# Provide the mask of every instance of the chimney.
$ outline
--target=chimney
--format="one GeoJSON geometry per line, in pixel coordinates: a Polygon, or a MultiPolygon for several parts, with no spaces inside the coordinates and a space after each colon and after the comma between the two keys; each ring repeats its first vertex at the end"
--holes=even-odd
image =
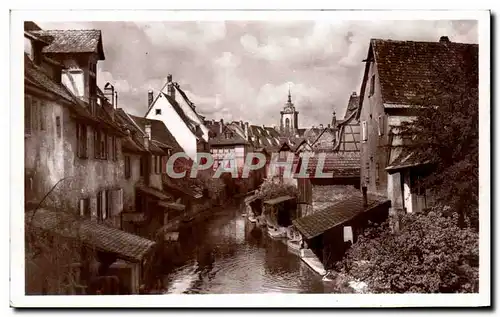
{"type": "Polygon", "coordinates": [[[118,95],[116,90],[115,93],[115,97],[114,108],[117,109],[118,107],[118,95]]]}
{"type": "Polygon", "coordinates": [[[357,95],[358,94],[354,91],[353,93],[352,91],[352,97],[356,97],[357,95]]]}
{"type": "Polygon", "coordinates": [[[441,36],[439,42],[442,43],[450,43],[450,41],[448,37],[449,36],[441,36]]]}
{"type": "Polygon", "coordinates": [[[367,191],[367,187],[365,186],[362,187],[363,201],[363,207],[367,207],[368,205],[367,191]]]}
{"type": "Polygon", "coordinates": [[[167,76],[167,94],[175,100],[175,85],[172,80],[172,76],[173,75],[169,74],[167,76]]]}
{"type": "Polygon", "coordinates": [[[215,120],[213,118],[211,121],[212,126],[213,125],[215,125],[215,120]]]}
{"type": "Polygon", "coordinates": [[[224,123],[223,119],[220,119],[220,126],[219,133],[222,134],[223,132],[224,123]]]}
{"type": "Polygon", "coordinates": [[[336,117],[336,113],[335,111],[333,112],[332,125],[335,129],[336,127],[336,122],[337,124],[336,120],[337,122],[336,117]]]}
{"type": "Polygon", "coordinates": [[[153,101],[153,90],[149,90],[148,93],[148,110],[151,105],[152,105],[153,101]]]}
{"type": "Polygon", "coordinates": [[[319,128],[320,128],[321,131],[324,127],[323,124],[320,124],[319,128]]]}
{"type": "Polygon", "coordinates": [[[332,128],[331,127],[331,124],[328,124],[328,129],[332,128]]]}
{"type": "Polygon", "coordinates": [[[249,123],[247,122],[244,123],[245,127],[244,131],[245,133],[245,137],[248,141],[249,135],[249,123]]]}
{"type": "Polygon", "coordinates": [[[240,127],[243,129],[244,127],[243,121],[241,119],[239,122],[240,127]]]}

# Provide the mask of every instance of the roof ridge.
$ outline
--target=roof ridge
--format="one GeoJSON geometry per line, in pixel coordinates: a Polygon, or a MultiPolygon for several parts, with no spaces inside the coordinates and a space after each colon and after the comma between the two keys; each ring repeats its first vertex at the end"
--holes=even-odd
{"type": "MultiPolygon", "coordinates": [[[[414,40],[399,40],[393,39],[375,38],[371,38],[370,41],[372,44],[375,40],[377,42],[381,42],[404,43],[423,43],[436,44],[440,44],[439,39],[435,41],[414,40]]],[[[449,40],[451,41],[446,44],[470,45],[479,45],[476,43],[470,43],[456,42],[449,40]]]]}

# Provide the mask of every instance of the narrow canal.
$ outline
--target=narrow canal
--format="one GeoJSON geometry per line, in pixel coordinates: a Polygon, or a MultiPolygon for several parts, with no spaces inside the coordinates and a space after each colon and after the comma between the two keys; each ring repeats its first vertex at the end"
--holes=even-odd
{"type": "Polygon", "coordinates": [[[165,292],[175,294],[188,293],[303,293],[329,293],[335,291],[322,282],[321,277],[317,275],[296,255],[292,253],[283,242],[270,238],[263,229],[257,227],[242,216],[241,206],[235,205],[224,209],[215,209],[204,219],[196,220],[180,229],[178,242],[173,245],[168,253],[169,258],[163,268],[163,284],[166,288],[165,292]]]}

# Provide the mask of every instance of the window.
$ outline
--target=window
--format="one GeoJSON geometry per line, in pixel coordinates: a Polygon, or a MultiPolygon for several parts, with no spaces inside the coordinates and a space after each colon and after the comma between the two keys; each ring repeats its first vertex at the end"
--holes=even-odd
{"type": "Polygon", "coordinates": [[[117,140],[115,136],[112,136],[112,152],[111,157],[112,155],[112,160],[115,161],[117,160],[118,153],[117,140]]]}
{"type": "Polygon", "coordinates": [[[56,129],[57,137],[60,138],[61,138],[62,132],[61,124],[61,120],[60,116],[56,116],[56,129]]]}
{"type": "Polygon", "coordinates": [[[90,199],[88,198],[83,198],[79,200],[79,210],[80,216],[86,218],[90,218],[90,199]]]}
{"type": "Polygon", "coordinates": [[[367,140],[367,123],[368,122],[364,121],[362,123],[362,139],[365,143],[367,140]]]}
{"type": "Polygon", "coordinates": [[[107,135],[101,131],[95,129],[94,134],[94,146],[95,158],[102,159],[107,159],[107,135]]]}
{"type": "Polygon", "coordinates": [[[140,159],[140,175],[141,177],[144,176],[144,159],[142,156],[140,159]]]}
{"type": "Polygon", "coordinates": [[[83,158],[88,158],[87,143],[87,129],[86,125],[82,124],[77,124],[77,153],[78,157],[83,158]]]}
{"type": "Polygon", "coordinates": [[[107,206],[108,208],[107,201],[107,194],[106,196],[107,191],[103,190],[97,193],[97,220],[100,221],[105,220],[107,217],[107,206]]]}
{"type": "Polygon", "coordinates": [[[375,183],[376,185],[380,185],[380,167],[379,163],[376,163],[376,168],[375,183]]]}
{"type": "Polygon", "coordinates": [[[385,128],[384,119],[385,117],[381,115],[379,116],[378,117],[378,132],[379,136],[382,136],[384,133],[384,126],[385,128]]]}
{"type": "Polygon", "coordinates": [[[155,114],[157,115],[161,115],[161,109],[155,109],[155,114]]]}
{"type": "Polygon", "coordinates": [[[373,96],[375,91],[375,75],[372,75],[370,82],[370,87],[369,96],[373,96]]]}
{"type": "Polygon", "coordinates": [[[39,104],[39,126],[42,131],[46,129],[46,124],[45,119],[46,121],[45,114],[46,105],[44,102],[40,101],[39,104]]]}
{"type": "Polygon", "coordinates": [[[24,113],[25,111],[25,133],[26,135],[30,135],[32,131],[32,111],[31,100],[30,96],[25,96],[24,113]]]}
{"type": "Polygon", "coordinates": [[[157,174],[158,174],[159,167],[158,156],[153,156],[154,164],[154,173],[157,174]]]}
{"type": "Polygon", "coordinates": [[[130,156],[125,156],[124,159],[125,174],[125,178],[128,179],[131,177],[131,165],[130,156]]]}

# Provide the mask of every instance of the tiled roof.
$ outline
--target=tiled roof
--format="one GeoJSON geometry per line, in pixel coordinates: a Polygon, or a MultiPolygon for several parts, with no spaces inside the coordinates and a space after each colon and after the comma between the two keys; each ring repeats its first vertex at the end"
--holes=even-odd
{"type": "Polygon", "coordinates": [[[219,133],[216,137],[210,138],[208,143],[212,146],[216,146],[221,145],[219,146],[234,145],[243,145],[248,144],[248,141],[247,141],[236,132],[229,126],[225,126],[223,129],[223,133],[221,134],[219,133]],[[230,132],[231,136],[228,138],[225,137],[225,133],[229,132],[228,131],[230,132]]]}
{"type": "Polygon", "coordinates": [[[202,188],[194,184],[187,179],[176,179],[167,177],[163,179],[163,183],[167,190],[172,190],[177,191],[192,198],[198,199],[203,197],[202,188]]]}
{"type": "Polygon", "coordinates": [[[363,206],[363,199],[361,195],[353,195],[353,196],[329,206],[326,208],[308,216],[294,220],[293,223],[300,233],[304,235],[307,239],[311,239],[331,229],[348,221],[361,213],[368,213],[376,207],[386,208],[390,208],[390,200],[374,195],[368,195],[368,206],[363,206]]]}
{"type": "Polygon", "coordinates": [[[357,110],[359,105],[360,97],[355,93],[357,92],[353,92],[350,97],[348,103],[345,114],[343,120],[348,120],[357,110]]]}
{"type": "Polygon", "coordinates": [[[409,168],[418,166],[430,163],[430,161],[419,156],[418,153],[404,147],[401,152],[390,164],[386,169],[390,173],[392,173],[405,168],[409,168]]]}
{"type": "Polygon", "coordinates": [[[101,60],[104,60],[104,54],[102,44],[101,30],[40,30],[38,31],[31,31],[31,33],[41,36],[52,36],[53,40],[49,45],[43,48],[43,53],[95,53],[99,54],[101,60]]]}
{"type": "MultiPolygon", "coordinates": [[[[322,170],[323,173],[333,173],[333,177],[359,177],[360,173],[360,152],[354,152],[350,153],[348,152],[344,153],[334,152],[325,152],[324,164],[322,170]]],[[[324,153],[319,153],[311,157],[309,157],[308,161],[307,170],[308,174],[314,178],[319,160],[319,155],[324,153]]]]}
{"type": "Polygon", "coordinates": [[[295,197],[290,196],[286,195],[288,196],[282,196],[268,200],[264,201],[264,204],[270,205],[274,205],[279,204],[283,202],[296,199],[295,197]]]}
{"type": "Polygon", "coordinates": [[[25,81],[42,89],[53,93],[71,103],[75,103],[74,99],[70,93],[62,84],[58,84],[48,75],[44,69],[40,67],[35,65],[31,59],[25,54],[24,57],[24,61],[25,67],[24,71],[25,75],[25,81]]]}
{"type": "Polygon", "coordinates": [[[151,119],[147,119],[147,118],[129,115],[142,130],[143,132],[147,123],[151,124],[151,131],[152,139],[160,142],[168,146],[171,146],[174,152],[182,151],[182,147],[178,143],[175,138],[168,129],[162,121],[151,119]]]}
{"type": "Polygon", "coordinates": [[[33,211],[29,211],[25,215],[28,222],[32,218],[32,224],[36,227],[45,230],[49,230],[66,237],[79,239],[84,243],[93,247],[100,251],[116,254],[118,258],[128,261],[135,262],[139,262],[153,249],[156,244],[155,242],[123,231],[100,224],[90,220],[85,220],[63,212],[57,212],[44,209],[38,209],[33,215],[33,211]]]}
{"type": "MultiPolygon", "coordinates": [[[[477,86],[478,66],[478,45],[449,42],[420,42],[371,39],[368,60],[370,60],[373,52],[374,58],[378,71],[383,103],[393,104],[410,105],[418,103],[419,99],[428,96],[438,96],[444,88],[442,82],[446,80],[445,77],[452,75],[456,78],[474,82],[477,86]]],[[[365,78],[362,82],[364,86],[369,79],[365,78]]]]}
{"type": "Polygon", "coordinates": [[[167,200],[171,198],[171,197],[159,190],[148,186],[146,186],[143,184],[138,184],[136,187],[137,190],[147,194],[151,196],[153,196],[161,200],[167,200]]]}
{"type": "Polygon", "coordinates": [[[81,101],[71,94],[64,85],[56,83],[43,68],[36,66],[30,58],[25,53],[25,71],[25,84],[32,85],[38,88],[54,94],[64,100],[70,103],[70,108],[73,112],[75,114],[82,118],[88,119],[94,122],[98,122],[98,119],[93,117],[81,101]]]}

